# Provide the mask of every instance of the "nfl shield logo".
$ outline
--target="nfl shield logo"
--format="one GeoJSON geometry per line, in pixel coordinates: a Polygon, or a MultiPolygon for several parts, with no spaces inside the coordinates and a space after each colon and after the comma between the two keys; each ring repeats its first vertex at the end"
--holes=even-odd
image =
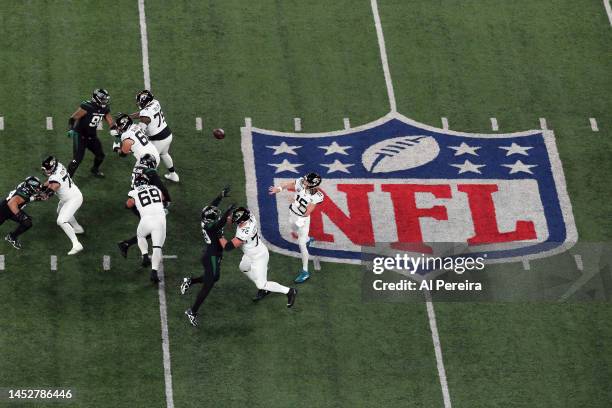
{"type": "Polygon", "coordinates": [[[311,216],[310,233],[317,241],[309,252],[327,262],[360,262],[363,248],[382,243],[411,246],[432,242],[465,243],[471,251],[486,251],[489,262],[505,262],[542,257],[564,251],[576,242],[577,234],[553,133],[547,129],[508,134],[471,134],[433,128],[413,121],[397,113],[391,113],[376,121],[353,129],[316,134],[284,133],[249,127],[241,128],[247,187],[248,205],[258,218],[262,234],[271,250],[296,257],[300,251],[291,233],[288,220],[291,193],[268,196],[268,187],[292,180],[314,170],[323,177],[322,190],[326,198],[311,216]]]}

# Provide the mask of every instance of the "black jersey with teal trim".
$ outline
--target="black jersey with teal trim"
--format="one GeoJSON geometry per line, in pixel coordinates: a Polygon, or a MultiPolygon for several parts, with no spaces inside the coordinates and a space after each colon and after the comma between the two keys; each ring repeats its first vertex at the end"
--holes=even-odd
{"type": "Polygon", "coordinates": [[[87,113],[83,117],[79,119],[75,127],[75,129],[80,135],[95,136],[98,125],[103,119],[106,114],[110,113],[110,109],[108,105],[106,107],[102,107],[95,103],[88,100],[89,101],[84,101],[80,104],[80,108],[84,109],[87,113]]]}

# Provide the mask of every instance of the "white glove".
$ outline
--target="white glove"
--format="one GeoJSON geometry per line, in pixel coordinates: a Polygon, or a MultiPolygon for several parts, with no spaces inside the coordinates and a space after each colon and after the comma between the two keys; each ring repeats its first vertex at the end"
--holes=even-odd
{"type": "Polygon", "coordinates": [[[111,129],[110,131],[110,135],[114,137],[119,135],[118,131],[115,129],[111,129]]]}
{"type": "Polygon", "coordinates": [[[116,152],[120,151],[121,146],[120,142],[114,142],[113,145],[113,151],[116,152]]]}

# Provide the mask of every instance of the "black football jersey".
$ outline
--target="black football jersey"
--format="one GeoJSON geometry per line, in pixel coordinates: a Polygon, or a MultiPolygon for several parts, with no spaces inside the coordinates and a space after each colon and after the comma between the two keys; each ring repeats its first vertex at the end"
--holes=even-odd
{"type": "Polygon", "coordinates": [[[103,119],[107,113],[110,113],[110,109],[108,105],[106,107],[102,107],[91,101],[83,101],[79,106],[87,112],[83,117],[79,119],[75,129],[79,134],[86,135],[95,135],[98,125],[103,119]]]}
{"type": "Polygon", "coordinates": [[[25,202],[19,205],[19,209],[21,209],[27,205],[31,200],[32,194],[31,190],[22,182],[13,190],[7,195],[6,200],[7,202],[16,195],[21,196],[24,200],[25,202]]]}

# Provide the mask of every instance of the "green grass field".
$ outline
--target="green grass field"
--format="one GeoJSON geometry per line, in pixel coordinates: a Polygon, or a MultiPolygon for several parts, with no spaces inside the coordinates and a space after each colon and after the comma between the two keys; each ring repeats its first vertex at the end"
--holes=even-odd
{"type": "MultiPolygon", "coordinates": [[[[199,329],[190,328],[183,314],[196,294],[180,297],[177,285],[183,276],[200,273],[200,211],[225,183],[232,183],[234,200],[245,202],[245,179],[239,132],[247,116],[260,128],[292,131],[294,117],[301,117],[304,131],[317,132],[340,129],[346,116],[354,126],[378,119],[390,110],[370,1],[364,0],[311,1],[277,0],[173,1],[145,0],[152,91],[161,102],[174,135],[172,152],[182,183],[169,185],[173,198],[164,253],[179,257],[165,262],[166,288],[174,402],[175,407],[444,407],[428,316],[424,303],[368,302],[362,299],[362,268],[327,262],[301,290],[294,310],[286,310],[282,296],[273,296],[258,305],[250,303],[256,287],[238,271],[239,253],[226,254],[221,280],[201,308],[199,329]],[[218,142],[209,135],[216,126],[226,129],[227,139],[218,142]],[[203,117],[204,131],[195,130],[195,117],[203,117]]],[[[490,117],[496,117],[503,132],[537,128],[542,116],[554,130],[581,242],[607,242],[612,236],[612,206],[609,194],[612,62],[609,56],[612,31],[602,1],[588,0],[410,0],[379,0],[379,9],[399,113],[436,127],[445,116],[456,131],[490,132],[490,117]],[[590,118],[596,118],[600,132],[591,131],[590,118]]],[[[2,240],[5,268],[0,274],[0,388],[72,388],[77,407],[166,407],[158,293],[150,285],[133,249],[127,261],[120,257],[114,243],[133,234],[138,222],[124,207],[133,160],[111,154],[112,139],[106,130],[99,133],[107,153],[102,181],[89,176],[90,152],[75,178],[86,199],[77,216],[86,231],[83,253],[68,258],[69,241],[55,223],[56,199],[27,206],[35,226],[21,238],[25,248],[18,252],[2,240]],[[49,271],[49,255],[58,255],[58,271],[49,271]],[[102,255],[112,255],[111,271],[102,269],[102,255]]],[[[111,92],[113,112],[135,110],[134,95],[144,87],[138,1],[0,1],[0,114],[6,123],[0,133],[0,193],[7,194],[26,174],[40,175],[40,160],[52,153],[68,164],[73,149],[65,134],[68,116],[100,85],[111,92]],[[54,130],[44,129],[47,116],[54,117],[54,130]]],[[[562,303],[434,303],[452,407],[609,407],[612,403],[611,305],[606,302],[562,303]]],[[[288,285],[300,267],[297,259],[271,253],[269,278],[288,285]]],[[[0,401],[4,406],[47,406],[53,403],[0,401]]],[[[531,262],[532,272],[547,268],[550,259],[531,262]]],[[[13,226],[7,221],[0,232],[4,236],[13,226]]],[[[523,272],[519,263],[507,267],[523,272]]]]}

